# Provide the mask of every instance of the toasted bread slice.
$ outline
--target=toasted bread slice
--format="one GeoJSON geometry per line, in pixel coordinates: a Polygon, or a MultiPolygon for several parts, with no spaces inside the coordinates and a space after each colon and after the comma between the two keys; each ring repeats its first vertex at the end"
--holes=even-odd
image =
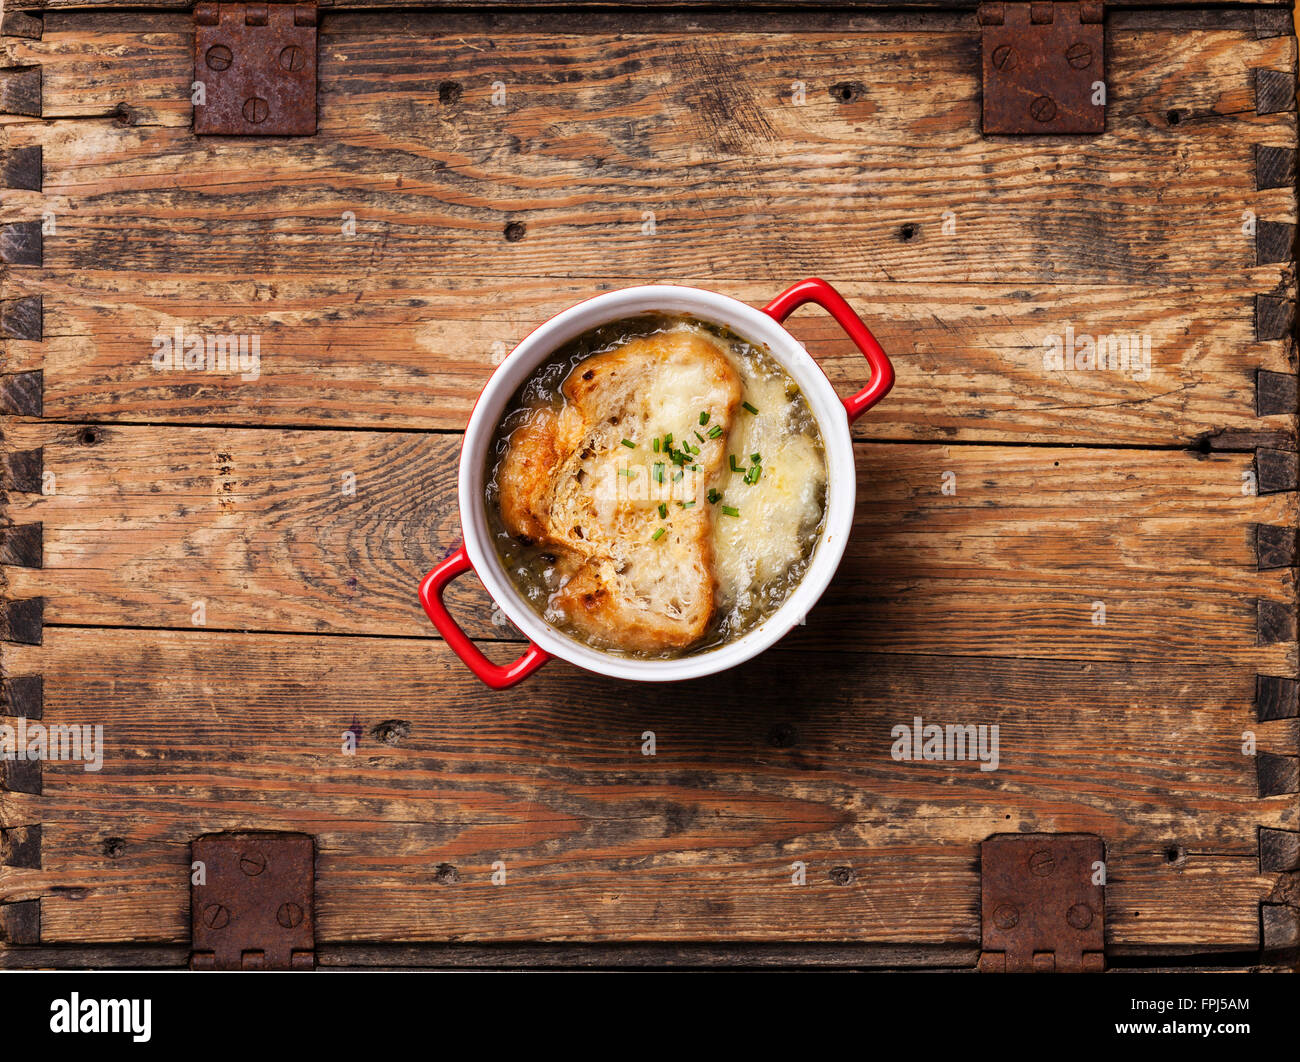
{"type": "Polygon", "coordinates": [[[613,351],[588,358],[575,367],[560,389],[567,400],[562,410],[536,409],[512,435],[498,475],[502,519],[512,535],[562,551],[561,570],[571,573],[549,604],[560,619],[594,645],[631,651],[664,651],[688,647],[705,633],[714,615],[713,511],[706,497],[725,465],[727,436],[742,395],[739,376],[719,343],[694,331],[679,329],[633,340],[613,351]],[[669,435],[678,455],[686,442],[699,451],[672,460],[662,443],[669,435]],[[697,434],[701,412],[709,413],[708,426],[697,434]],[[716,426],[722,433],[711,439],[707,432],[716,426]]]}

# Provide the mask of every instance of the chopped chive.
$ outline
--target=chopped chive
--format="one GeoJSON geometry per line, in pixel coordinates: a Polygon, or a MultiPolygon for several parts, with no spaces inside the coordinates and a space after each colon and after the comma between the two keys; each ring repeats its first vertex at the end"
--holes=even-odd
{"type": "Polygon", "coordinates": [[[690,470],[697,473],[702,471],[702,467],[698,464],[694,464],[687,466],[690,470]]]}
{"type": "Polygon", "coordinates": [[[652,541],[656,541],[664,535],[666,529],[663,527],[659,527],[651,537],[652,541]]]}
{"type": "Polygon", "coordinates": [[[673,440],[673,436],[672,433],[667,433],[664,437],[664,442],[665,446],[670,446],[673,440]]]}
{"type": "Polygon", "coordinates": [[[656,483],[663,483],[663,474],[665,466],[662,462],[654,463],[654,479],[656,483]]]}
{"type": "Polygon", "coordinates": [[[628,448],[634,449],[636,448],[636,444],[627,438],[623,438],[621,441],[622,445],[628,448]]]}
{"type": "Polygon", "coordinates": [[[699,418],[699,423],[702,427],[707,424],[710,418],[710,413],[706,411],[700,413],[699,418]]]}
{"type": "Polygon", "coordinates": [[[761,462],[761,454],[757,452],[750,454],[751,462],[757,463],[761,462]]]}
{"type": "Polygon", "coordinates": [[[759,410],[747,401],[741,403],[745,409],[752,414],[758,414],[759,410]]]}
{"type": "Polygon", "coordinates": [[[716,504],[724,495],[715,488],[710,488],[707,496],[710,504],[716,504]]]}
{"type": "Polygon", "coordinates": [[[633,476],[635,469],[619,469],[619,475],[629,478],[633,476]]]}
{"type": "Polygon", "coordinates": [[[739,472],[744,471],[741,467],[737,465],[734,453],[729,455],[730,467],[731,472],[739,472]]]}
{"type": "Polygon", "coordinates": [[[658,511],[661,519],[665,519],[667,516],[667,505],[661,502],[658,506],[658,511]]]}
{"type": "Polygon", "coordinates": [[[715,439],[723,434],[722,426],[716,425],[708,431],[708,438],[715,439]]]}
{"type": "Polygon", "coordinates": [[[673,482],[680,482],[684,477],[684,472],[682,469],[678,469],[673,476],[673,482]]]}
{"type": "Polygon", "coordinates": [[[739,515],[738,509],[730,506],[721,506],[721,511],[726,515],[734,517],[738,517],[739,515]]]}
{"type": "Polygon", "coordinates": [[[677,503],[681,508],[686,509],[692,508],[696,505],[696,501],[693,500],[688,502],[679,502],[677,503]]]}
{"type": "Polygon", "coordinates": [[[653,440],[653,451],[657,453],[660,452],[660,440],[657,436],[653,440]]]}
{"type": "Polygon", "coordinates": [[[693,433],[700,442],[704,442],[706,441],[704,436],[700,434],[701,433],[697,430],[693,433]]]}

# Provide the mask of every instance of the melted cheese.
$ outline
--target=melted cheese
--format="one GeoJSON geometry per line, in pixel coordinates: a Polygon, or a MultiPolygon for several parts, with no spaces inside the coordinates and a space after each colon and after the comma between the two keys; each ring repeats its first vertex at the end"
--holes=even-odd
{"type": "Polygon", "coordinates": [[[787,377],[763,371],[744,358],[731,358],[742,378],[746,401],[759,410],[757,415],[738,409],[728,451],[743,470],[751,466],[751,453],[761,453],[763,473],[756,484],[745,484],[743,472],[731,472],[729,458],[718,486],[724,497],[715,510],[715,568],[719,583],[719,603],[724,611],[747,611],[754,605],[753,596],[762,587],[781,578],[804,554],[807,535],[822,521],[826,476],[824,456],[813,437],[789,430],[790,399],[786,396],[787,377]],[[730,517],[721,511],[722,504],[738,509],[739,517],[730,517]]]}

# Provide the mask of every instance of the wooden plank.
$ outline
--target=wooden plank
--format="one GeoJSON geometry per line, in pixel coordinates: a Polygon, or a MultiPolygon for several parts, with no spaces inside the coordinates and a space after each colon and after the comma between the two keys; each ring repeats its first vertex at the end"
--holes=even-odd
{"type": "Polygon", "coordinates": [[[91,42],[73,31],[11,41],[9,62],[40,63],[46,79],[45,115],[119,114],[123,123],[44,126],[48,192],[67,224],[50,266],[63,275],[101,266],[106,254],[134,272],[207,275],[235,268],[268,274],[385,272],[395,255],[410,269],[447,275],[575,276],[599,259],[603,275],[785,280],[823,268],[832,251],[841,274],[920,283],[1123,284],[1236,282],[1254,264],[1253,242],[1240,231],[1244,210],[1281,223],[1295,222],[1293,189],[1256,189],[1254,145],[1294,143],[1295,114],[1256,115],[1252,69],[1294,70],[1294,38],[1255,39],[1248,31],[1118,31],[1109,45],[1116,92],[1105,133],[1082,150],[1071,138],[1034,138],[1009,144],[979,134],[978,56],[969,33],[639,35],[508,33],[439,37],[357,30],[322,42],[320,133],[276,143],[194,138],[189,131],[189,35],[110,33],[91,42]],[[830,88],[861,82],[861,96],[841,104],[830,88]],[[339,215],[356,212],[359,238],[343,238],[339,215]],[[721,229],[734,233],[734,249],[723,255],[712,241],[721,229]],[[509,243],[502,233],[510,222],[526,225],[526,237],[509,243]],[[790,85],[809,85],[807,105],[793,105],[790,85]],[[493,83],[505,78],[507,103],[492,105],[493,83]],[[654,238],[641,233],[646,211],[657,216],[654,238]],[[175,157],[187,149],[194,161],[178,175],[175,157]],[[93,73],[81,64],[89,48],[99,64],[93,73]],[[957,230],[942,232],[944,213],[952,213],[957,230]],[[1204,224],[1210,203],[1224,223],[1204,224]]]}
{"type": "MultiPolygon", "coordinates": [[[[260,282],[228,278],[144,279],[126,293],[121,274],[100,269],[59,276],[48,270],[11,278],[7,291],[42,294],[45,310],[43,343],[9,343],[9,372],[42,367],[44,413],[54,419],[461,430],[495,363],[536,325],[565,307],[617,284],[598,278],[512,281],[508,302],[496,277],[459,278],[451,290],[444,278],[422,275],[292,277],[260,282]],[[238,373],[155,370],[153,336],[174,337],[177,326],[186,334],[258,335],[260,355],[257,379],[244,381],[238,373]]],[[[1274,400],[1294,377],[1286,340],[1256,342],[1250,308],[1254,295],[1248,278],[1234,290],[1058,287],[1029,291],[1003,285],[940,285],[920,293],[912,284],[850,282],[838,285],[890,353],[900,381],[885,403],[856,425],[863,438],[1080,442],[1187,446],[1230,433],[1267,433],[1282,447],[1295,434],[1295,410],[1274,400]],[[1050,335],[1065,339],[1069,327],[1078,335],[1150,337],[1151,371],[1058,371],[1044,366],[1050,335]]],[[[845,395],[864,384],[864,361],[831,319],[810,309],[791,318],[790,327],[845,395]]],[[[761,306],[784,284],[681,278],[761,306]]]]}
{"type": "MultiPolygon", "coordinates": [[[[805,644],[855,644],[864,649],[1090,659],[1237,663],[1272,672],[1296,658],[1295,633],[1284,626],[1262,638],[1261,617],[1293,609],[1294,571],[1260,567],[1258,527],[1296,524],[1296,493],[1248,495],[1253,454],[859,444],[858,521],[833,587],[794,638],[805,644]]],[[[44,570],[6,568],[12,598],[45,597],[45,624],[190,628],[200,600],[206,626],[221,629],[434,636],[414,596],[419,578],[461,540],[456,499],[457,437],[435,434],[15,424],[8,431],[9,446],[40,450],[55,493],[13,496],[8,510],[15,525],[42,524],[44,570]]],[[[450,600],[469,632],[490,639],[516,636],[471,580],[463,580],[450,600]]]]}
{"type": "MultiPolygon", "coordinates": [[[[1291,412],[1258,419],[1257,373],[1293,373],[1283,330],[1251,335],[1250,306],[1262,290],[1280,307],[1293,296],[1291,275],[1240,221],[1247,211],[1272,234],[1295,220],[1293,189],[1256,189],[1253,141],[1294,141],[1294,114],[1255,115],[1254,69],[1294,69],[1292,38],[1255,39],[1245,27],[1195,33],[1128,29],[1112,35],[1112,50],[1130,91],[1115,104],[1110,133],[1081,153],[1076,142],[1018,141],[1009,184],[1005,141],[979,137],[975,66],[954,33],[726,33],[721,39],[736,57],[729,81],[753,127],[704,126],[698,116],[719,73],[683,33],[497,32],[481,25],[460,37],[414,35],[407,16],[356,21],[328,38],[322,54],[323,124],[320,137],[290,142],[194,141],[188,129],[189,21],[178,17],[146,34],[160,15],[107,16],[54,15],[41,40],[11,39],[9,61],[42,64],[46,115],[117,115],[119,123],[60,121],[12,129],[11,140],[38,139],[46,155],[46,206],[63,220],[45,267],[9,276],[13,295],[49,295],[46,344],[8,343],[9,368],[45,367],[49,416],[118,419],[459,428],[493,362],[536,323],[602,285],[668,279],[716,286],[759,304],[799,273],[828,265],[899,361],[900,387],[860,432],[873,438],[1014,439],[1184,445],[1203,438],[1295,432],[1291,412]],[[176,328],[260,335],[268,356],[255,387],[219,375],[154,372],[152,338],[176,328]],[[1077,334],[1149,337],[1151,373],[1045,369],[1044,343],[1070,326],[1077,334]],[[493,108],[482,58],[487,44],[510,55],[516,106],[493,108]],[[863,46],[873,55],[869,103],[840,104],[825,88],[860,78],[863,46]],[[700,255],[721,226],[743,234],[746,256],[700,255]],[[685,196],[663,173],[684,160],[701,182],[685,196]],[[795,76],[814,89],[802,108],[781,95],[795,76]],[[1130,190],[1161,187],[1158,210],[1130,190]],[[573,267],[596,259],[606,268],[599,280],[573,267]],[[175,157],[188,150],[196,163],[177,179],[175,157]],[[342,235],[343,210],[356,213],[357,236],[342,235]],[[507,222],[525,223],[523,240],[504,240],[507,222]],[[644,210],[656,211],[655,236],[642,233],[644,210]],[[1104,189],[1090,153],[1106,153],[1104,189]],[[1225,224],[1204,225],[1210,199],[1225,224]],[[792,171],[789,156],[818,161],[792,171]],[[679,70],[669,86],[654,70],[679,70]]],[[[860,381],[861,364],[832,324],[812,318],[794,325],[842,388],[860,381]]]]}
{"type": "Polygon", "coordinates": [[[481,688],[440,645],[405,639],[273,636],[54,628],[41,647],[4,647],[7,673],[44,672],[47,723],[104,724],[107,753],[101,772],[49,762],[41,795],[0,795],[0,825],[35,816],[44,826],[44,869],[0,868],[0,900],[41,900],[42,943],[182,941],[186,932],[188,839],[202,832],[255,826],[317,835],[320,940],[818,940],[970,944],[978,939],[978,840],[1000,830],[1097,832],[1108,840],[1110,941],[1147,946],[1255,947],[1259,902],[1277,879],[1258,870],[1254,825],[1290,822],[1300,796],[1256,799],[1253,757],[1241,755],[1242,730],[1258,732],[1261,749],[1294,741],[1294,721],[1255,722],[1253,676],[1207,667],[774,650],[746,668],[684,685],[631,687],[554,665],[507,695],[481,688]],[[1000,725],[1000,768],[982,773],[974,763],[903,763],[891,759],[892,728],[918,716],[937,722],[1000,725]],[[806,862],[807,886],[789,883],[794,860],[806,862]],[[361,734],[355,757],[342,754],[344,731],[361,734]],[[656,733],[656,756],[641,755],[644,731],[656,733]],[[490,882],[498,858],[508,867],[505,887],[490,882]]]}
{"type": "MultiPolygon", "coordinates": [[[[46,115],[117,115],[119,123],[60,121],[11,128],[12,142],[40,141],[48,170],[42,204],[62,220],[43,269],[13,272],[6,293],[48,296],[45,344],[8,343],[10,371],[42,364],[52,417],[459,428],[493,361],[541,319],[606,285],[663,279],[708,284],[760,303],[801,273],[828,266],[899,361],[900,387],[860,431],[875,438],[1010,439],[1178,444],[1227,435],[1294,432],[1293,413],[1257,420],[1256,374],[1294,372],[1282,331],[1251,335],[1250,307],[1259,291],[1283,306],[1293,294],[1291,274],[1242,227],[1247,210],[1272,233],[1295,221],[1292,189],[1256,189],[1253,142],[1294,140],[1294,114],[1256,115],[1251,70],[1294,68],[1292,38],[1254,39],[1245,28],[1197,33],[1129,30],[1113,34],[1112,50],[1131,91],[1115,104],[1110,133],[1080,153],[1075,142],[1019,141],[1008,184],[1007,142],[979,137],[974,56],[950,33],[725,34],[733,84],[753,127],[702,124],[698,116],[719,73],[684,34],[490,33],[457,37],[417,36],[401,21],[326,35],[321,136],[292,142],[194,141],[188,129],[189,26],[182,18],[151,34],[133,24],[68,13],[37,41],[11,39],[9,61],[42,64],[46,115]],[[268,355],[255,387],[216,375],[153,372],[152,338],[176,328],[261,335],[268,355]],[[1045,369],[1044,343],[1070,326],[1077,334],[1150,337],[1151,373],[1045,369]],[[487,43],[509,53],[517,106],[493,108],[482,57],[487,43]],[[871,76],[869,103],[841,104],[824,88],[871,76]],[[702,253],[721,226],[743,234],[745,256],[702,253]],[[807,106],[795,107],[782,93],[795,75],[813,88],[807,106]],[[697,187],[664,182],[665,169],[686,161],[697,187]],[[1162,187],[1158,210],[1130,190],[1162,187]],[[357,236],[342,235],[342,211],[356,213],[357,236]],[[175,157],[193,151],[194,167],[177,178],[175,157]],[[525,223],[523,240],[503,239],[508,222],[525,223]],[[642,233],[644,210],[656,212],[655,236],[642,233]],[[1091,154],[1108,157],[1103,188],[1091,154]],[[1211,198],[1224,225],[1204,225],[1211,198]],[[653,70],[680,70],[668,86],[653,70]],[[789,156],[817,160],[792,171],[789,156]],[[602,280],[580,268],[601,261],[602,280]]],[[[861,364],[832,324],[812,317],[794,325],[842,388],[860,381],[861,364]]]]}

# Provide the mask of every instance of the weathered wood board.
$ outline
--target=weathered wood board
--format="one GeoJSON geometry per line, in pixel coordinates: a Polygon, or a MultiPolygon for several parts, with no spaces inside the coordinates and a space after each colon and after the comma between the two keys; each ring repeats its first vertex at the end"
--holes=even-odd
{"type": "MultiPolygon", "coordinates": [[[[322,963],[461,962],[441,946],[524,947],[663,948],[664,960],[972,967],[979,947],[979,842],[997,831],[1094,832],[1107,841],[1107,953],[1134,962],[1189,955],[1268,965],[1298,925],[1296,438],[1294,100],[1259,87],[1295,79],[1296,42],[1286,9],[1249,5],[1108,12],[1108,131],[1093,138],[999,138],[980,135],[979,35],[970,7],[724,12],[642,2],[638,10],[369,10],[350,0],[320,20],[320,132],[304,139],[197,138],[191,133],[192,17],[171,4],[48,3],[0,37],[1,485],[6,494],[0,537],[0,723],[104,724],[103,770],[68,763],[6,764],[0,777],[0,966],[185,962],[190,840],[214,829],[297,829],[317,837],[318,946],[322,963]],[[834,282],[875,331],[898,368],[898,387],[858,428],[858,515],[843,567],[806,624],[758,661],[717,678],[664,688],[613,683],[555,663],[507,694],[481,688],[436,636],[414,597],[418,578],[460,541],[455,482],[460,433],[478,391],[506,351],[552,313],[601,289],[655,281],[709,286],[757,304],[813,273],[834,282]],[[891,730],[915,719],[1000,726],[999,767],[893,760],[891,730]],[[153,340],[175,331],[260,336],[256,376],[156,370],[153,340]],[[1134,336],[1151,361],[1123,369],[1051,366],[1051,336],[1134,336]]],[[[866,366],[830,320],[805,312],[790,324],[843,393],[861,385],[866,366]]],[[[448,601],[491,656],[516,654],[518,636],[470,579],[448,601]]],[[[506,962],[589,960],[513,950],[506,962]]]]}

